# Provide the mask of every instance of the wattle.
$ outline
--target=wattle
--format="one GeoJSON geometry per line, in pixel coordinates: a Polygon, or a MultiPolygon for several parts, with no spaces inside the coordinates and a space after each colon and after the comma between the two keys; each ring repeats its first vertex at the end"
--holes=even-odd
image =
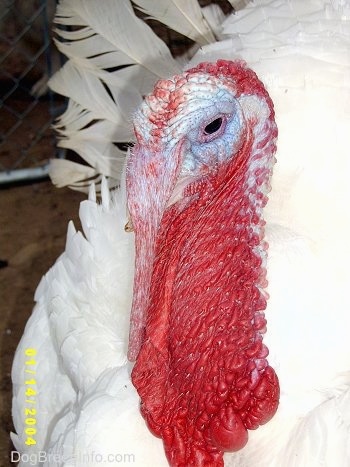
{"type": "MultiPolygon", "coordinates": [[[[248,440],[247,429],[255,429],[273,416],[278,407],[279,389],[277,376],[266,360],[268,351],[262,340],[266,324],[263,311],[267,305],[264,292],[266,245],[263,241],[263,223],[260,212],[266,201],[265,193],[272,166],[274,143],[263,150],[253,151],[253,129],[248,126],[240,151],[227,163],[217,167],[199,182],[188,186],[184,199],[167,209],[163,216],[156,247],[144,341],[133,371],[132,380],[141,397],[141,410],[151,430],[163,439],[167,456],[171,465],[180,466],[223,465],[223,451],[241,449],[248,440]],[[255,162],[265,160],[257,171],[255,162]],[[253,174],[256,180],[253,185],[249,179],[253,174]]],[[[265,128],[269,140],[274,141],[276,127],[265,128]]]]}

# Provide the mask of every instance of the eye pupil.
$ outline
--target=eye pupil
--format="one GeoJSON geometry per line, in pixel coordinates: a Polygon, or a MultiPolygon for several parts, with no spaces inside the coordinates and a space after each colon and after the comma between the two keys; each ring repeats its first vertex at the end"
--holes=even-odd
{"type": "Polygon", "coordinates": [[[219,117],[208,124],[204,129],[204,133],[210,135],[218,131],[220,128],[222,124],[222,119],[223,118],[219,117]]]}

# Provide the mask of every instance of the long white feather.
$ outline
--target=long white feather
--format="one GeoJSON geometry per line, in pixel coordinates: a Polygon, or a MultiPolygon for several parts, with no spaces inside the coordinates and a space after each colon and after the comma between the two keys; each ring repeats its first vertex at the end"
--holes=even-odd
{"type": "Polygon", "coordinates": [[[164,77],[179,71],[177,65],[165,43],[152,32],[151,28],[136,16],[129,1],[105,0],[101,3],[94,0],[63,0],[58,6],[55,20],[56,24],[80,26],[79,30],[68,31],[56,30],[59,36],[71,42],[67,43],[60,43],[59,48],[65,53],[69,53],[71,58],[79,61],[80,65],[99,69],[134,64],[139,64],[158,77],[164,77]],[[82,63],[79,59],[88,60],[86,64],[82,63]]]}
{"type": "Polygon", "coordinates": [[[215,42],[215,36],[212,30],[204,16],[197,0],[163,0],[160,2],[156,0],[133,0],[140,10],[152,18],[157,20],[176,31],[191,39],[201,45],[203,45],[215,42]]]}
{"type": "Polygon", "coordinates": [[[241,10],[242,9],[250,3],[252,3],[252,0],[228,0],[230,4],[231,4],[235,11],[241,10]]]}
{"type": "Polygon", "coordinates": [[[125,152],[118,149],[115,143],[132,142],[131,115],[141,102],[142,96],[150,91],[157,79],[167,77],[177,73],[180,69],[164,42],[160,40],[146,24],[136,16],[129,0],[96,2],[95,0],[62,0],[58,6],[54,22],[60,26],[55,30],[59,38],[56,42],[58,49],[70,59],[51,79],[49,85],[56,92],[70,98],[69,105],[55,125],[59,135],[59,147],[75,150],[93,169],[89,170],[84,166],[74,165],[74,173],[64,182],[67,171],[67,164],[61,160],[51,164],[50,173],[52,180],[62,186],[67,183],[71,188],[80,189],[85,187],[87,179],[102,175],[108,177],[110,185],[119,183],[125,152]],[[69,26],[71,30],[62,29],[69,26]]]}
{"type": "Polygon", "coordinates": [[[85,185],[84,180],[95,179],[99,175],[95,169],[89,166],[85,166],[66,159],[52,159],[50,162],[50,172],[52,181],[58,188],[66,186],[74,186],[77,190],[80,184],[85,185]]]}
{"type": "Polygon", "coordinates": [[[202,8],[202,13],[218,40],[221,40],[222,36],[222,24],[225,19],[225,15],[221,8],[218,4],[213,3],[206,6],[202,8]]]}

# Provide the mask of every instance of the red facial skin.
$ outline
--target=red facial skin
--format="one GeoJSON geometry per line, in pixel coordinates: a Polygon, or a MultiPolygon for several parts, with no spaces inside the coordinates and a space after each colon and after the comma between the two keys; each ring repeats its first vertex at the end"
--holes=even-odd
{"type": "MultiPolygon", "coordinates": [[[[255,142],[257,119],[248,117],[241,139],[239,151],[224,163],[215,165],[206,175],[187,186],[182,199],[156,215],[157,221],[153,225],[155,242],[149,258],[152,262],[144,316],[140,321],[139,339],[141,346],[132,375],[132,380],[141,398],[141,411],[153,433],[162,438],[170,466],[223,466],[223,452],[240,450],[248,441],[248,429],[254,429],[271,419],[278,407],[279,389],[277,376],[266,360],[269,351],[261,341],[267,327],[263,311],[266,307],[266,273],[264,263],[267,246],[263,239],[264,222],[261,217],[261,210],[267,202],[266,194],[273,164],[277,132],[271,100],[255,74],[240,62],[219,61],[215,64],[202,64],[186,73],[208,73],[231,83],[236,96],[255,95],[266,102],[271,112],[262,127],[263,138],[255,142]],[[255,183],[248,182],[253,175],[255,183]]],[[[165,199],[169,197],[179,170],[181,151],[178,147],[171,165],[172,174],[167,181],[165,199]]],[[[134,215],[132,220],[136,230],[136,255],[148,244],[142,238],[145,222],[134,215]]],[[[182,98],[178,91],[174,98],[169,99],[169,112],[175,112],[173,102],[182,98]]],[[[153,146],[162,132],[162,122],[154,131],[153,146]]],[[[132,175],[129,182],[131,196],[137,192],[132,175]]],[[[138,274],[136,266],[135,289],[144,275],[138,274]]],[[[130,210],[136,215],[137,201],[130,210]]],[[[155,115],[152,122],[165,121],[155,115]]],[[[160,173],[158,159],[155,155],[154,161],[160,173]]]]}

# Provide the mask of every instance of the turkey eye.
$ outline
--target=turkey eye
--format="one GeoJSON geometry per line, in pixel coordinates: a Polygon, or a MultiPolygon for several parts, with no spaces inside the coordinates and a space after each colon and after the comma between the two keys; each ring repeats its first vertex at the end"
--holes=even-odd
{"type": "Polygon", "coordinates": [[[217,132],[220,128],[223,120],[222,117],[219,117],[208,124],[204,129],[204,133],[207,135],[211,135],[217,132]]]}

